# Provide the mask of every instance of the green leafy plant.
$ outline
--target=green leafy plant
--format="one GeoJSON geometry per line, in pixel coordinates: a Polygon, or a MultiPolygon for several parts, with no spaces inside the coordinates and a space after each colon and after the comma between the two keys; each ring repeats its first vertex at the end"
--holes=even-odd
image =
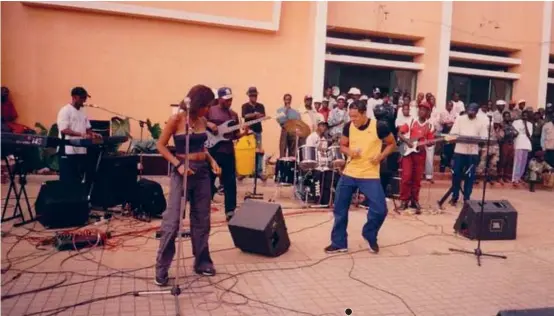
{"type": "MultiPolygon", "coordinates": [[[[41,148],[39,152],[40,159],[43,165],[54,171],[59,171],[59,159],[57,153],[57,148],[41,148]]],[[[38,134],[42,136],[58,137],[59,133],[57,124],[53,124],[48,130],[42,123],[37,122],[35,125],[35,129],[38,134]]]]}
{"type": "Polygon", "coordinates": [[[146,124],[151,136],[154,140],[158,140],[161,134],[162,130],[159,123],[155,123],[153,126],[152,123],[149,118],[148,120],[147,118],[146,124]]]}

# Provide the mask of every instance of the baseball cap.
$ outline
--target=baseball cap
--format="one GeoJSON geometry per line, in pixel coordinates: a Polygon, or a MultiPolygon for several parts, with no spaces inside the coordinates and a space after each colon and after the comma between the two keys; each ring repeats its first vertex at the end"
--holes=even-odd
{"type": "Polygon", "coordinates": [[[341,95],[342,96],[337,97],[337,100],[342,100],[340,99],[345,100],[347,99],[345,97],[341,95]]]}
{"type": "Polygon", "coordinates": [[[506,105],[506,101],[502,100],[497,100],[496,103],[496,105],[506,105]]]}
{"type": "Polygon", "coordinates": [[[518,100],[517,104],[526,103],[526,100],[525,99],[522,99],[518,100]]]}
{"type": "Polygon", "coordinates": [[[358,88],[354,87],[353,87],[349,90],[348,94],[356,95],[360,95],[361,93],[361,92],[358,88]]]}
{"type": "Polygon", "coordinates": [[[88,93],[86,89],[82,87],[74,87],[71,91],[71,96],[75,96],[86,97],[90,98],[91,97],[88,93]]]}
{"type": "Polygon", "coordinates": [[[480,106],[476,103],[470,103],[467,107],[466,112],[477,113],[478,109],[479,111],[480,106]]]}
{"type": "Polygon", "coordinates": [[[381,93],[379,88],[375,88],[373,91],[373,93],[381,93]]]}
{"type": "Polygon", "coordinates": [[[360,98],[360,100],[368,100],[369,99],[367,95],[362,95],[360,98]]]}
{"type": "Polygon", "coordinates": [[[247,94],[248,96],[253,95],[258,95],[258,91],[256,87],[249,87],[247,91],[247,94]]]}
{"type": "Polygon", "coordinates": [[[221,87],[223,88],[219,88],[217,92],[218,98],[225,99],[232,99],[233,97],[231,89],[227,87],[221,87]]]}
{"type": "Polygon", "coordinates": [[[313,99],[311,95],[306,95],[304,98],[304,100],[312,100],[313,99]]]}

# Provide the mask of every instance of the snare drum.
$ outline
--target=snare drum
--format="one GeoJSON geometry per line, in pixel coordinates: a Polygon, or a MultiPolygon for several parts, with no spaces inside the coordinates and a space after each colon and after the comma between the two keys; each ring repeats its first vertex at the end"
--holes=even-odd
{"type": "Polygon", "coordinates": [[[293,158],[282,158],[277,161],[275,168],[275,182],[279,184],[294,184],[294,177],[296,166],[296,160],[293,158]]]}
{"type": "Polygon", "coordinates": [[[299,165],[302,170],[309,170],[314,168],[317,167],[318,163],[317,158],[317,148],[315,147],[303,145],[298,150],[299,165]]]}
{"type": "Polygon", "coordinates": [[[345,156],[344,155],[340,150],[340,146],[331,146],[327,151],[328,158],[330,165],[331,168],[336,169],[340,169],[344,167],[346,162],[345,156]]]}

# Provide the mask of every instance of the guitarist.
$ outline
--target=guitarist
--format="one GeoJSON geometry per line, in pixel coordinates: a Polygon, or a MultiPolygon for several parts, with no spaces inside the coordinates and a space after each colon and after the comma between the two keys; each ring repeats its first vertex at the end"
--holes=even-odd
{"type": "MultiPolygon", "coordinates": [[[[410,206],[416,209],[416,214],[421,214],[421,207],[419,203],[419,194],[421,186],[421,181],[425,170],[426,154],[425,148],[419,148],[419,152],[414,152],[402,158],[401,163],[402,168],[401,177],[400,199],[401,203],[400,210],[406,210],[411,202],[410,206]]],[[[433,125],[427,120],[431,111],[431,106],[426,102],[419,104],[418,119],[410,122],[399,127],[399,138],[409,149],[414,147],[413,141],[422,142],[434,140],[433,125]]]]}
{"type": "MultiPolygon", "coordinates": [[[[210,155],[214,158],[221,169],[220,182],[222,183],[224,191],[224,201],[226,218],[228,222],[232,217],[236,208],[237,198],[236,168],[235,161],[234,145],[232,141],[242,136],[238,130],[230,135],[225,135],[229,141],[222,141],[209,150],[210,155]]],[[[216,105],[211,106],[206,117],[208,122],[207,126],[215,135],[218,132],[217,127],[229,120],[234,120],[238,125],[239,121],[238,114],[231,109],[233,97],[231,89],[226,87],[218,89],[218,100],[216,105]]],[[[217,191],[215,184],[216,174],[211,173],[212,193],[212,200],[217,191]]]]}

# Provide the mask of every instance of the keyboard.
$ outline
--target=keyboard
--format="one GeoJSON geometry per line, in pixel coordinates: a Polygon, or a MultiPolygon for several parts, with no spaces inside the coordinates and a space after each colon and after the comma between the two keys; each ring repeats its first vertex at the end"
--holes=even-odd
{"type": "Polygon", "coordinates": [[[123,136],[117,136],[105,137],[97,139],[67,139],[63,140],[59,138],[55,137],[44,136],[33,134],[24,134],[2,133],[2,145],[11,145],[16,147],[23,146],[27,147],[54,148],[64,145],[68,145],[78,147],[96,147],[119,144],[127,141],[129,137],[123,136]]]}

